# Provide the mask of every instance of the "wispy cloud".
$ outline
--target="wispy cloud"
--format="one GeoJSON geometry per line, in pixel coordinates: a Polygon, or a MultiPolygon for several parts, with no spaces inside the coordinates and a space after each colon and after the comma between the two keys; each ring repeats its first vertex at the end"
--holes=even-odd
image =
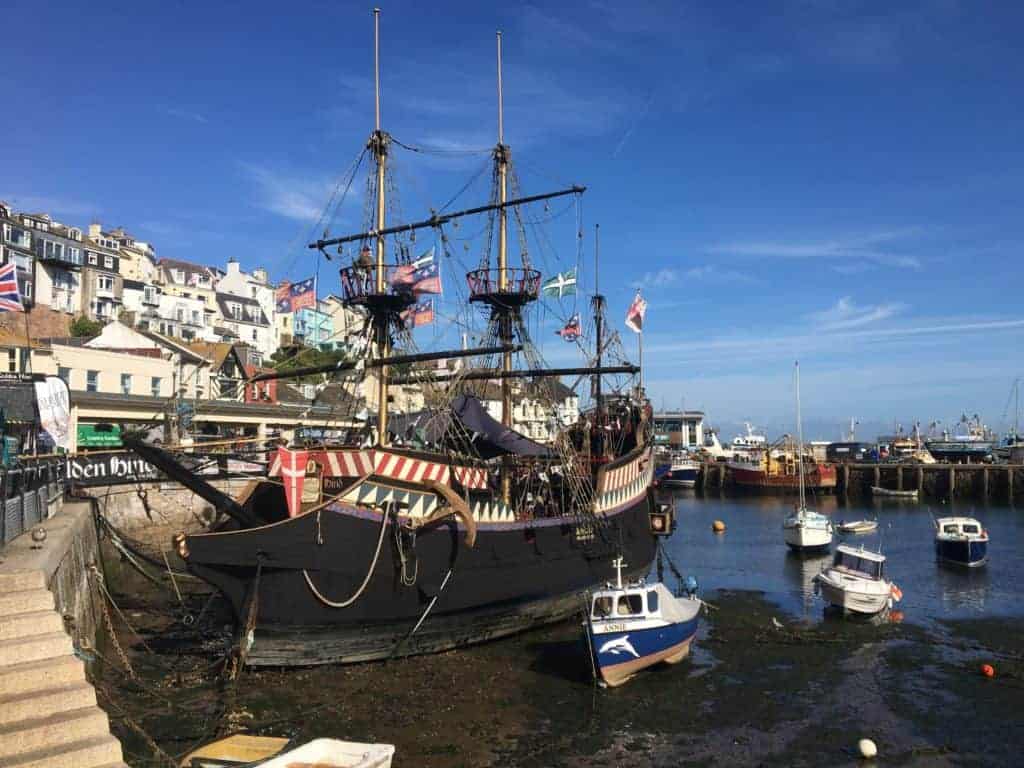
{"type": "Polygon", "coordinates": [[[0,199],[10,204],[16,210],[35,213],[48,213],[53,216],[80,217],[89,217],[97,215],[100,209],[96,204],[57,196],[41,195],[9,194],[0,194],[0,199]]]}
{"type": "Polygon", "coordinates": [[[818,328],[812,333],[782,329],[773,333],[759,329],[746,333],[691,340],[679,340],[677,336],[660,336],[644,344],[650,351],[661,355],[660,361],[665,364],[676,364],[682,359],[704,358],[722,360],[722,353],[745,356],[749,361],[756,357],[776,357],[781,353],[799,353],[811,350],[834,350],[838,341],[856,343],[890,341],[928,337],[940,338],[945,342],[953,341],[954,337],[985,332],[1018,332],[1024,329],[1024,319],[961,320],[956,318],[936,319],[926,323],[922,320],[913,325],[880,327],[876,328],[850,327],[827,330],[818,328]]]}
{"type": "Polygon", "coordinates": [[[755,282],[754,278],[748,274],[734,269],[723,269],[715,265],[706,264],[685,268],[679,268],[667,267],[645,273],[640,279],[633,281],[631,285],[636,288],[647,289],[670,285],[679,282],[702,280],[720,282],[755,282]]]}
{"type": "Polygon", "coordinates": [[[188,110],[177,107],[163,107],[160,111],[166,115],[182,120],[203,124],[210,122],[206,116],[198,112],[188,110]]]}
{"type": "Polygon", "coordinates": [[[259,207],[283,217],[297,221],[312,223],[319,221],[330,198],[334,183],[327,177],[279,171],[260,164],[250,163],[241,163],[242,170],[256,186],[256,203],[259,207]]]}
{"type": "Polygon", "coordinates": [[[840,330],[860,327],[891,318],[905,309],[905,305],[901,303],[890,303],[875,305],[859,306],[848,296],[843,296],[832,307],[819,312],[811,313],[807,318],[824,330],[840,330]]]}
{"type": "Polygon", "coordinates": [[[846,260],[853,266],[868,263],[875,265],[906,269],[920,269],[921,262],[918,256],[904,252],[907,247],[906,239],[919,232],[915,228],[858,235],[811,241],[773,240],[761,240],[741,241],[714,245],[707,249],[711,253],[743,257],[786,259],[829,260],[846,260]]]}

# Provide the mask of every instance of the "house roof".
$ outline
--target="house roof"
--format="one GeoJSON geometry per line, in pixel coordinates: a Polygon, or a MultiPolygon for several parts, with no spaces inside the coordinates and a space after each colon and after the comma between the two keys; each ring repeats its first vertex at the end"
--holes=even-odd
{"type": "Polygon", "coordinates": [[[138,329],[138,332],[160,345],[173,350],[195,362],[203,362],[207,359],[196,352],[187,345],[153,331],[138,329]]]}
{"type": "Polygon", "coordinates": [[[254,325],[261,325],[268,326],[269,322],[258,301],[248,297],[238,296],[231,294],[217,293],[216,298],[223,317],[232,322],[241,322],[254,325]],[[228,308],[228,303],[235,303],[245,307],[249,307],[254,311],[255,319],[251,319],[246,316],[239,318],[234,317],[230,312],[228,308]]]}
{"type": "Polygon", "coordinates": [[[32,338],[28,339],[24,331],[12,330],[0,327],[0,348],[23,348],[31,346],[34,349],[46,349],[50,347],[49,340],[32,338]]]}
{"type": "Polygon", "coordinates": [[[234,354],[237,362],[240,368],[244,368],[243,363],[234,348],[234,344],[227,342],[193,342],[187,345],[192,351],[200,355],[211,362],[215,368],[220,368],[228,356],[234,354]]]}
{"type": "Polygon", "coordinates": [[[188,285],[191,275],[200,274],[206,276],[213,282],[213,272],[209,267],[175,259],[167,258],[161,258],[156,263],[159,268],[169,273],[172,270],[180,270],[185,273],[185,280],[179,284],[188,285]]]}

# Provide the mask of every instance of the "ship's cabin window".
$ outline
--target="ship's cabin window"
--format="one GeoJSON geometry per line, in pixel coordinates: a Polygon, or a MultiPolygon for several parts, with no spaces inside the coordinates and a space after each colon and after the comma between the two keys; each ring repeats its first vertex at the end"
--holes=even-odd
{"type": "Polygon", "coordinates": [[[648,612],[654,613],[659,610],[659,600],[657,590],[652,590],[647,593],[648,612]]]}
{"type": "Polygon", "coordinates": [[[979,526],[975,524],[963,524],[962,529],[965,534],[976,534],[980,533],[979,526]]]}
{"type": "Polygon", "coordinates": [[[627,616],[641,614],[643,613],[643,598],[642,594],[628,594],[619,597],[617,604],[617,615],[622,616],[627,616]]]}
{"type": "Polygon", "coordinates": [[[604,597],[596,597],[593,602],[593,617],[598,618],[603,618],[612,614],[612,598],[606,596],[604,597]]]}
{"type": "Polygon", "coordinates": [[[956,524],[948,524],[943,526],[943,532],[949,534],[954,534],[958,533],[958,528],[956,524]]]}

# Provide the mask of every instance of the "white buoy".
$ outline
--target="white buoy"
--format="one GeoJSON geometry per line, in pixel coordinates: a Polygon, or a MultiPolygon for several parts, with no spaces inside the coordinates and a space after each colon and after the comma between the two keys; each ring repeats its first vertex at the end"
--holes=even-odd
{"type": "Polygon", "coordinates": [[[858,741],[858,746],[859,752],[863,758],[870,759],[876,757],[878,751],[875,742],[870,739],[865,738],[858,741]]]}

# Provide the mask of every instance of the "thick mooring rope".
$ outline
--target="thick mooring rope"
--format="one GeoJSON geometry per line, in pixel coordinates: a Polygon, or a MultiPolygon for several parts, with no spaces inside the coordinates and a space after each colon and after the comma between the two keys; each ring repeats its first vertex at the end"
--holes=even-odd
{"type": "Polygon", "coordinates": [[[376,567],[384,540],[390,511],[387,507],[382,513],[382,519],[375,553],[365,578],[354,594],[346,600],[340,602],[331,600],[322,594],[314,584],[306,569],[302,571],[307,584],[316,598],[329,607],[336,608],[346,608],[355,602],[367,587],[376,567]]]}

